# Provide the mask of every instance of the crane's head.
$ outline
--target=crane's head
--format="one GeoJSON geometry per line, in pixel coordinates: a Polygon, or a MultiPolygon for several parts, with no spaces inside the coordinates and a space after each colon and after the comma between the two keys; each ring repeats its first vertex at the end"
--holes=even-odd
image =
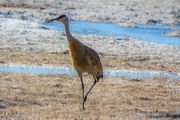
{"type": "Polygon", "coordinates": [[[53,21],[59,21],[64,23],[69,21],[68,20],[68,19],[66,15],[63,14],[58,17],[50,20],[48,20],[48,22],[53,21]]]}

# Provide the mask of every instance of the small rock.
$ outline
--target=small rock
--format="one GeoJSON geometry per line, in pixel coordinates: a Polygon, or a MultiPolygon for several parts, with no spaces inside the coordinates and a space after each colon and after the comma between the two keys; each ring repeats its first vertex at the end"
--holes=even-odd
{"type": "Polygon", "coordinates": [[[20,17],[20,19],[25,20],[27,20],[27,17],[23,15],[20,17]]]}
{"type": "Polygon", "coordinates": [[[0,105],[0,109],[5,109],[6,107],[4,105],[0,105]]]}
{"type": "Polygon", "coordinates": [[[40,7],[40,10],[45,10],[45,7],[40,7]]]}
{"type": "Polygon", "coordinates": [[[138,17],[138,14],[133,15],[136,17],[138,17]]]}
{"type": "Polygon", "coordinates": [[[45,30],[50,30],[50,29],[44,26],[39,27],[45,30]]]}
{"type": "Polygon", "coordinates": [[[7,15],[12,15],[12,13],[13,12],[9,11],[8,10],[7,15]]]}
{"type": "Polygon", "coordinates": [[[150,19],[146,22],[149,24],[160,24],[161,20],[158,20],[150,19]]]}
{"type": "Polygon", "coordinates": [[[4,63],[6,62],[1,60],[0,63],[2,64],[6,64],[4,63]]]}
{"type": "Polygon", "coordinates": [[[54,87],[60,87],[60,84],[57,83],[52,86],[54,87]]]}
{"type": "Polygon", "coordinates": [[[58,15],[56,14],[58,13],[54,13],[50,12],[49,15],[54,16],[58,15]]]}
{"type": "Polygon", "coordinates": [[[125,9],[128,11],[134,11],[136,10],[130,7],[129,7],[125,9]]]}
{"type": "Polygon", "coordinates": [[[67,50],[62,52],[64,53],[62,54],[68,54],[70,52],[67,50]]]}
{"type": "Polygon", "coordinates": [[[11,81],[11,79],[9,78],[5,78],[6,81],[11,81]]]}

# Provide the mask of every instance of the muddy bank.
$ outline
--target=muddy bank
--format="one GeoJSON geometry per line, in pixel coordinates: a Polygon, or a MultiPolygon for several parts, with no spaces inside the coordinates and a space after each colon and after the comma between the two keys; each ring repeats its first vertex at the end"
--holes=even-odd
{"type": "MultiPolygon", "coordinates": [[[[180,65],[178,61],[174,61],[162,60],[156,59],[152,60],[148,57],[139,57],[121,58],[120,56],[114,55],[102,55],[104,54],[100,55],[104,69],[123,69],[139,71],[151,71],[168,72],[173,73],[180,72],[180,65]]],[[[21,64],[28,65],[39,65],[41,66],[46,65],[54,67],[61,67],[62,65],[67,67],[72,68],[69,58],[69,56],[67,52],[63,53],[53,52],[46,52],[40,53],[32,52],[34,53],[26,52],[9,52],[5,51],[0,53],[0,63],[3,64],[16,64],[23,65],[21,64]]]]}
{"type": "MultiPolygon", "coordinates": [[[[36,64],[35,66],[34,64],[30,66],[26,65],[10,64],[0,64],[0,72],[3,73],[8,73],[21,74],[19,73],[25,74],[29,74],[46,75],[67,75],[72,76],[77,75],[77,74],[76,70],[73,70],[73,69],[66,66],[57,67],[50,65],[44,64],[41,66],[36,64]]],[[[106,69],[108,68],[104,69],[103,70],[103,74],[104,78],[109,77],[118,77],[136,79],[151,79],[155,78],[176,80],[180,80],[180,73],[172,73],[148,71],[141,70],[137,71],[120,69],[116,70],[111,68],[112,69],[106,69]]]]}

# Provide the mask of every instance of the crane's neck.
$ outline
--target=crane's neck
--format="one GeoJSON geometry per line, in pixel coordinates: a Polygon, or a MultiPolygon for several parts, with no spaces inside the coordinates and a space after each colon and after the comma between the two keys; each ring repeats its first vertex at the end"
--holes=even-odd
{"type": "Polygon", "coordinates": [[[69,20],[66,21],[68,22],[63,22],[64,24],[65,29],[67,38],[69,42],[71,41],[73,37],[70,32],[69,27],[69,20]]]}

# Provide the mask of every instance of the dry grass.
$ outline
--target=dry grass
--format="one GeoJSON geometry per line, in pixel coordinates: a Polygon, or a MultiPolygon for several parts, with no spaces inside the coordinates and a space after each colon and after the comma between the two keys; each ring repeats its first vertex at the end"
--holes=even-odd
{"type": "MultiPolygon", "coordinates": [[[[160,59],[151,59],[148,57],[143,57],[139,56],[135,57],[127,58],[123,56],[123,57],[116,55],[111,55],[113,56],[101,54],[100,56],[104,67],[109,69],[110,68],[116,68],[118,67],[120,69],[130,69],[147,70],[167,72],[179,72],[180,70],[180,63],[177,61],[173,61],[173,62],[160,59]]],[[[11,52],[7,50],[5,50],[0,52],[0,63],[3,64],[23,64],[28,65],[37,64],[41,65],[42,64],[49,64],[57,66],[66,64],[67,66],[71,67],[68,52],[69,51],[65,51],[61,53],[59,52],[23,52],[19,51],[11,52]]]]}
{"type": "Polygon", "coordinates": [[[21,8],[25,9],[26,8],[30,8],[35,9],[36,7],[36,9],[39,7],[35,6],[29,5],[25,3],[15,3],[17,4],[13,3],[2,3],[1,2],[0,7],[4,8],[8,7],[6,8],[21,8]]]}
{"type": "MultiPolygon", "coordinates": [[[[37,75],[15,74],[0,74],[0,119],[27,119],[31,120],[38,119],[124,119],[137,119],[170,118],[180,118],[180,108],[179,110],[180,102],[180,96],[179,81],[174,81],[162,79],[133,79],[109,78],[105,78],[104,82],[99,82],[90,95],[86,105],[86,110],[83,112],[81,103],[82,101],[81,91],[81,87],[79,78],[75,76],[55,75],[37,75]]],[[[91,77],[85,75],[85,80],[86,88],[91,86],[88,85],[93,82],[91,77]]]]}

